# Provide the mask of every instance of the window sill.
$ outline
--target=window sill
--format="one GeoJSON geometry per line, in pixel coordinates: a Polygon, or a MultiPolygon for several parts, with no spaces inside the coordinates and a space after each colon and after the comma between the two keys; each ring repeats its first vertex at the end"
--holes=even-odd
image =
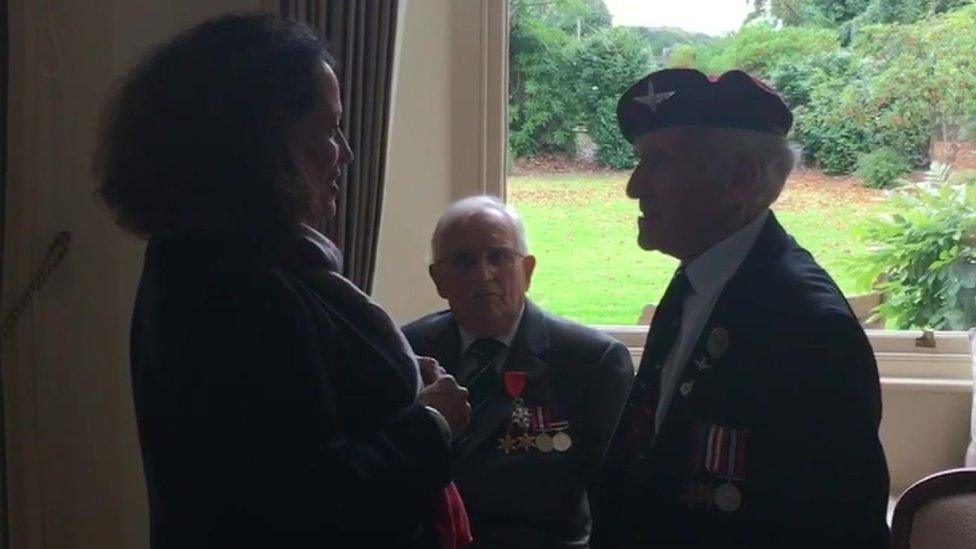
{"type": "MultiPolygon", "coordinates": [[[[865,330],[877,358],[882,387],[897,391],[914,391],[948,393],[970,393],[973,388],[973,374],[969,339],[966,332],[934,332],[934,347],[919,347],[916,340],[923,334],[919,331],[865,330]]],[[[593,327],[619,340],[629,348],[636,366],[639,362],[647,332],[648,326],[604,326],[593,327]]]]}

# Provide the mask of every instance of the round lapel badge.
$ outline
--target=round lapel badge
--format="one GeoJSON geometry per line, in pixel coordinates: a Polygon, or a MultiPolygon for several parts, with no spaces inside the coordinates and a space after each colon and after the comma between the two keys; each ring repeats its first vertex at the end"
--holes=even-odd
{"type": "Polygon", "coordinates": [[[735,512],[741,505],[742,494],[737,487],[729,481],[721,485],[715,490],[714,497],[714,503],[719,509],[725,512],[735,512]]]}
{"type": "Polygon", "coordinates": [[[535,437],[535,446],[540,452],[547,453],[551,452],[554,448],[553,440],[554,439],[544,432],[535,437]]]}
{"type": "Polygon", "coordinates": [[[693,390],[694,386],[694,380],[690,380],[685,382],[680,385],[679,390],[680,394],[685,397],[689,396],[693,390]]]}
{"type": "Polygon", "coordinates": [[[729,334],[727,330],[721,327],[716,327],[709,334],[706,347],[707,352],[714,358],[717,358],[723,355],[727,350],[729,346],[729,334]]]}
{"type": "Polygon", "coordinates": [[[552,437],[552,441],[554,449],[559,452],[564,452],[570,449],[572,445],[572,439],[566,432],[560,432],[552,437]]]}

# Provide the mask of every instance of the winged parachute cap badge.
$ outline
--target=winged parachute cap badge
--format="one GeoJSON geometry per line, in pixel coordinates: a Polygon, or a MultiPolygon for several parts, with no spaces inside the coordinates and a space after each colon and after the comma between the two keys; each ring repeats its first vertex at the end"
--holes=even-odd
{"type": "Polygon", "coordinates": [[[670,98],[675,94],[674,90],[660,93],[656,93],[653,84],[649,78],[647,81],[647,93],[643,96],[638,96],[634,98],[634,101],[647,106],[652,112],[656,112],[659,105],[670,98]]]}

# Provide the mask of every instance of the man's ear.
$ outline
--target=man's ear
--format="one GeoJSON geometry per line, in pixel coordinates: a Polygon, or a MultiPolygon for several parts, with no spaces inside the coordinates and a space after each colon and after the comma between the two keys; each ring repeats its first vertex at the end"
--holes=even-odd
{"type": "Polygon", "coordinates": [[[442,281],[441,277],[442,273],[439,269],[439,266],[435,263],[431,263],[428,267],[428,271],[429,275],[434,283],[437,290],[439,296],[444,299],[447,299],[442,288],[442,281]]]}
{"type": "Polygon", "coordinates": [[[535,268],[536,264],[536,258],[532,255],[527,255],[522,258],[522,264],[525,275],[525,285],[527,291],[531,282],[531,278],[535,268]]]}
{"type": "Polygon", "coordinates": [[[758,190],[761,183],[760,180],[762,169],[761,161],[756,155],[748,154],[740,154],[734,159],[729,186],[730,192],[740,198],[744,199],[748,199],[754,196],[758,190]]]}

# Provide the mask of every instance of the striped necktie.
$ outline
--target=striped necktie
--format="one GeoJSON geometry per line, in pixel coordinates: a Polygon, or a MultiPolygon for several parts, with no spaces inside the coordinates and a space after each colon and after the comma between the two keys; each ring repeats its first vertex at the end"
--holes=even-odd
{"type": "Polygon", "coordinates": [[[494,360],[502,350],[506,347],[504,343],[492,338],[483,338],[475,341],[469,346],[464,355],[465,359],[473,363],[469,368],[467,374],[458,382],[469,390],[469,401],[471,405],[473,414],[477,413],[500,384],[500,379],[494,367],[494,360]]]}

